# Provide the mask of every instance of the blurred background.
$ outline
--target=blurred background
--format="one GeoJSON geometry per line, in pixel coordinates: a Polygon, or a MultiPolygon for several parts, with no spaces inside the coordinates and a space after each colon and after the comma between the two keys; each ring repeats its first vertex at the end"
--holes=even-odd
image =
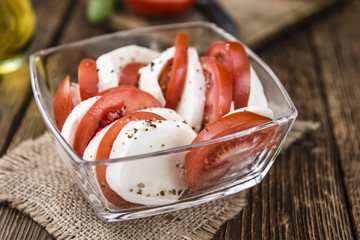
{"type": "Polygon", "coordinates": [[[270,1],[260,0],[179,0],[83,0],[73,1],[65,0],[61,2],[36,0],[0,0],[0,25],[2,30],[0,34],[0,73],[4,74],[15,70],[27,60],[29,52],[56,45],[60,43],[73,41],[109,32],[155,25],[194,21],[208,21],[213,22],[237,37],[253,49],[261,48],[266,44],[303,24],[312,20],[317,16],[338,5],[343,1],[335,0],[300,1],[284,0],[274,0],[270,1]],[[63,40],[57,38],[61,31],[77,31],[68,39],[63,40]],[[57,31],[57,35],[46,43],[46,36],[52,31],[57,31]],[[86,34],[81,31],[84,27],[94,29],[86,34]],[[77,26],[81,26],[80,29],[73,29],[72,21],[77,21],[77,26]]]}

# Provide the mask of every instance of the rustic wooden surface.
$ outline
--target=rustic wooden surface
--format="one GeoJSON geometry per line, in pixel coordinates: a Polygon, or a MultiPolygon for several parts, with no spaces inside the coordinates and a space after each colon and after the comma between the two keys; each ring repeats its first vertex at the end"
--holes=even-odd
{"type": "MultiPolygon", "coordinates": [[[[299,110],[299,119],[317,121],[321,123],[320,129],[308,135],[279,156],[269,173],[261,184],[249,190],[248,206],[233,219],[225,223],[213,239],[360,239],[360,124],[360,112],[358,107],[360,100],[360,27],[360,0],[353,0],[298,29],[261,49],[257,49],[257,53],[266,61],[282,81],[299,110]]],[[[21,71],[10,75],[0,77],[0,150],[2,155],[25,139],[39,136],[45,129],[32,97],[27,67],[21,71]]],[[[32,49],[36,50],[105,33],[101,26],[92,26],[85,20],[84,0],[74,1],[70,0],[56,1],[32,0],[38,19],[38,26],[32,49]]],[[[25,215],[10,207],[8,203],[0,203],[0,239],[53,239],[44,229],[25,215]]]]}
{"type": "MultiPolygon", "coordinates": [[[[343,2],[343,0],[314,0],[310,1],[304,0],[297,1],[289,0],[233,0],[222,0],[217,2],[239,26],[240,30],[237,35],[238,38],[252,48],[256,48],[262,46],[270,40],[284,34],[293,27],[307,21],[312,17],[321,13],[343,2]]],[[[208,20],[205,14],[198,8],[194,8],[182,15],[175,17],[163,17],[145,16],[140,14],[136,14],[133,10],[125,6],[123,7],[110,19],[108,24],[111,29],[120,30],[132,28],[171,23],[208,20]]]]}

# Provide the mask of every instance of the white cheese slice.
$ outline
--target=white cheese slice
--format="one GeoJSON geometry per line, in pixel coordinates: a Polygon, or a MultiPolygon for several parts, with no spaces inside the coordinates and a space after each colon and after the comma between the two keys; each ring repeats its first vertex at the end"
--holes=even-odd
{"type": "Polygon", "coordinates": [[[249,97],[248,104],[249,107],[253,106],[257,106],[268,107],[268,102],[266,97],[264,93],[263,87],[258,76],[257,75],[255,70],[254,70],[252,66],[250,69],[251,77],[251,84],[250,93],[249,97]]]}
{"type": "Polygon", "coordinates": [[[151,61],[160,54],[156,51],[152,50],[148,48],[142,47],[135,45],[131,45],[122,47],[102,55],[96,60],[96,63],[98,71],[98,77],[99,81],[98,86],[99,92],[114,87],[118,86],[120,75],[123,67],[132,62],[143,62],[147,63],[151,61]]]}
{"type": "Polygon", "coordinates": [[[139,84],[139,88],[153,95],[162,105],[163,106],[165,106],[166,102],[160,86],[158,82],[159,76],[164,66],[170,59],[174,57],[175,53],[175,47],[171,47],[162,52],[161,54],[150,63],[146,66],[140,69],[139,71],[140,75],[139,84]]]}
{"type": "MultiPolygon", "coordinates": [[[[168,154],[130,161],[111,164],[107,167],[106,176],[107,181],[112,189],[123,198],[130,202],[146,205],[159,205],[172,203],[177,201],[187,187],[184,169],[184,163],[186,152],[180,152],[178,153],[168,154]]],[[[196,135],[189,125],[182,122],[168,121],[155,121],[151,122],[142,120],[140,121],[131,121],[121,130],[113,145],[111,152],[110,158],[115,158],[147,153],[190,144],[196,135]]]]}
{"type": "Polygon", "coordinates": [[[205,90],[206,90],[204,73],[199,59],[198,54],[196,49],[191,46],[188,50],[188,63],[186,80],[184,88],[181,97],[181,99],[176,109],[176,110],[197,133],[200,130],[203,119],[205,102],[205,90]]]}
{"type": "Polygon", "coordinates": [[[184,119],[175,111],[169,108],[146,108],[148,109],[143,109],[138,111],[151,112],[157,114],[162,117],[166,119],[167,120],[184,121],[184,119]]]}

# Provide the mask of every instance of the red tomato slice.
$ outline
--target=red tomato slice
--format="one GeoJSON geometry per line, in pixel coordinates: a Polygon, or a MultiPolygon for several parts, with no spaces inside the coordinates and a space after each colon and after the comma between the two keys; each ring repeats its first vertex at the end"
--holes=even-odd
{"type": "Polygon", "coordinates": [[[188,45],[188,39],[187,35],[178,32],[175,45],[175,54],[174,58],[167,63],[161,73],[159,79],[159,84],[164,94],[166,101],[166,107],[168,108],[175,109],[179,101],[185,84],[187,71],[188,57],[187,51],[188,45]]]}
{"type": "Polygon", "coordinates": [[[166,96],[166,95],[168,84],[170,80],[172,71],[173,59],[173,58],[166,63],[160,73],[158,81],[161,89],[164,96],[166,96]]]}
{"type": "MultiPolygon", "coordinates": [[[[278,137],[281,130],[278,126],[271,126],[271,127],[261,130],[249,135],[224,142],[211,144],[202,148],[193,149],[186,155],[185,166],[188,185],[191,190],[202,188],[210,184],[215,180],[219,180],[226,174],[231,174],[228,172],[236,173],[255,164],[258,156],[265,148],[271,148],[279,141],[278,137]]],[[[271,121],[271,119],[246,111],[242,112],[238,112],[228,115],[209,125],[199,133],[199,135],[194,139],[193,143],[203,142],[209,140],[248,129],[271,121]]]]}
{"type": "Polygon", "coordinates": [[[85,149],[89,142],[98,130],[127,114],[141,109],[153,107],[161,107],[161,105],[156,98],[155,98],[150,94],[135,87],[129,86],[118,86],[109,91],[93,104],[93,106],[89,109],[80,122],[75,135],[74,142],[74,149],[81,157],[85,149]]]}
{"type": "Polygon", "coordinates": [[[219,41],[221,42],[216,42],[210,46],[206,53],[207,56],[213,57],[227,66],[230,71],[232,75],[233,81],[233,97],[235,109],[241,108],[247,106],[250,93],[251,82],[250,67],[250,63],[245,49],[241,43],[237,42],[229,42],[219,41]]]}
{"type": "Polygon", "coordinates": [[[139,69],[147,65],[146,63],[140,62],[132,62],[128,64],[122,69],[121,74],[119,81],[119,85],[123,85],[136,86],[137,88],[139,79],[140,78],[139,69]]]}
{"type": "Polygon", "coordinates": [[[141,13],[149,15],[170,15],[179,14],[183,13],[192,7],[195,1],[196,0],[170,0],[172,1],[166,0],[126,0],[126,3],[133,9],[141,13]]]}
{"type": "Polygon", "coordinates": [[[82,100],[85,100],[96,95],[98,92],[98,76],[96,64],[96,60],[90,59],[83,59],[80,63],[78,70],[78,80],[79,84],[80,94],[82,100]]]}
{"type": "Polygon", "coordinates": [[[200,58],[200,61],[204,72],[206,85],[206,98],[205,103],[204,116],[202,126],[204,127],[209,124],[217,120],[229,112],[231,107],[233,88],[232,78],[230,73],[224,65],[210,57],[205,56],[200,58]]]}
{"type": "MultiPolygon", "coordinates": [[[[161,120],[165,120],[164,118],[156,114],[149,112],[135,112],[127,115],[123,117],[116,122],[111,127],[106,133],[103,137],[99,145],[96,160],[109,159],[110,155],[113,144],[119,133],[124,126],[131,121],[136,120],[154,120],[152,119],[161,120]]],[[[114,191],[110,187],[106,179],[106,173],[107,165],[97,165],[96,168],[96,175],[99,183],[104,196],[109,202],[119,207],[125,208],[130,207],[137,206],[137,204],[131,203],[125,200],[114,191]]]]}
{"type": "Polygon", "coordinates": [[[61,132],[64,122],[65,123],[66,119],[71,112],[74,107],[81,101],[80,99],[79,90],[77,86],[75,85],[71,85],[70,82],[70,78],[68,75],[63,81],[57,90],[54,99],[53,105],[54,117],[58,128],[61,132]]]}
{"type": "Polygon", "coordinates": [[[115,87],[114,87],[106,89],[98,93],[96,96],[102,96],[108,93],[109,92],[113,91],[117,91],[117,90],[119,86],[115,87]]]}

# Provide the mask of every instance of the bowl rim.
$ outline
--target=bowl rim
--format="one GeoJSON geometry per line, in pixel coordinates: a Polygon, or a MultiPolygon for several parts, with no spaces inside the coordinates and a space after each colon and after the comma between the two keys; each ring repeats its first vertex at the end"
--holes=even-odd
{"type": "Polygon", "coordinates": [[[238,39],[223,29],[212,23],[204,21],[170,24],[146,27],[120,31],[101,35],[74,42],[52,47],[35,52],[30,55],[30,68],[31,84],[35,100],[46,126],[50,133],[59,143],[75,164],[83,166],[91,166],[108,164],[118,162],[131,161],[178,152],[186,151],[215,143],[232,139],[244,136],[252,132],[261,130],[276,124],[296,119],[298,112],[294,104],[283,85],[275,74],[265,62],[259,57],[247,46],[238,39]],[[118,37],[125,37],[148,32],[174,30],[184,28],[197,28],[208,28],[229,41],[237,41],[243,44],[247,53],[273,80],[283,95],[291,110],[286,114],[265,124],[260,125],[238,132],[214,139],[198,143],[181,146],[143,154],[138,154],[130,156],[118,158],[99,160],[94,160],[90,161],[84,159],[74,151],[74,150],[62,136],[61,132],[57,128],[43,105],[43,98],[41,95],[37,74],[36,63],[38,57],[61,51],[68,48],[75,47],[109,38],[118,37]]]}

